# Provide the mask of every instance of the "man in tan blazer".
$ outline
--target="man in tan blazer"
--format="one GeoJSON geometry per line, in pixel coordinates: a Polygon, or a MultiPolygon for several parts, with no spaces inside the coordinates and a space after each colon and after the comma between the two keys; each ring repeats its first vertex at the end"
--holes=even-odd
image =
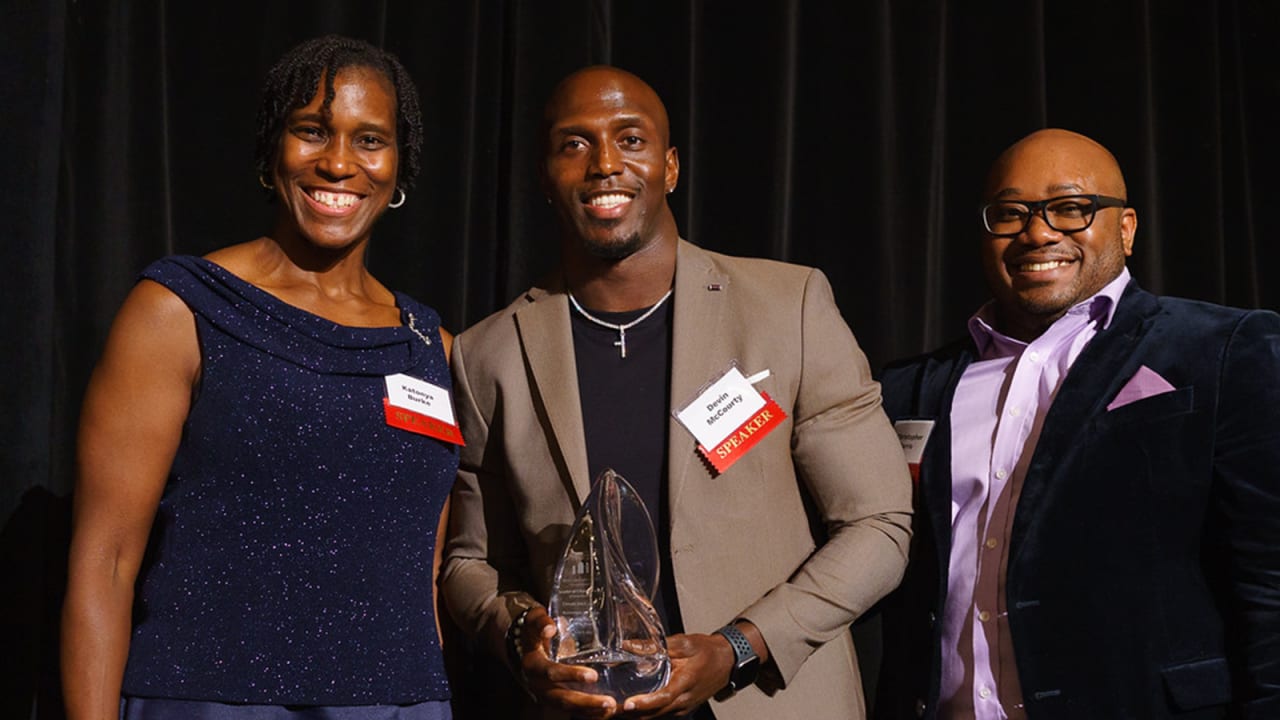
{"type": "Polygon", "coordinates": [[[898,440],[881,409],[878,386],[820,271],[767,260],[735,258],[706,251],[680,239],[666,199],[678,180],[679,165],[662,102],[644,81],[616,68],[594,67],[575,72],[558,85],[546,107],[543,187],[562,225],[561,269],[505,308],[457,337],[452,356],[458,417],[467,445],[463,450],[441,580],[444,597],[456,621],[479,645],[508,660],[547,717],[656,717],[693,711],[696,718],[846,720],[866,714],[849,624],[901,580],[910,527],[910,482],[898,440]],[[668,626],[672,677],[660,691],[623,700],[569,690],[566,682],[593,680],[593,670],[550,662],[546,647],[555,625],[545,612],[554,568],[591,481],[604,466],[616,468],[635,486],[654,514],[664,568],[658,602],[668,626]],[[693,404],[702,389],[734,369],[780,411],[751,419],[764,436],[743,452],[729,438],[721,448],[733,463],[716,470],[687,427],[718,416],[693,404]]]}

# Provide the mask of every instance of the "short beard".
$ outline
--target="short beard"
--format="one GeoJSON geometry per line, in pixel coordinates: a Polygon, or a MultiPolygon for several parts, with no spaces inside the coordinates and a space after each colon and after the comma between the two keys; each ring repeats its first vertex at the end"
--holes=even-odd
{"type": "Polygon", "coordinates": [[[641,235],[637,232],[627,237],[621,241],[607,244],[601,244],[593,243],[580,237],[580,245],[589,255],[602,260],[616,261],[624,259],[638,251],[644,244],[641,235]]]}
{"type": "Polygon", "coordinates": [[[1018,296],[1015,301],[1022,312],[1028,315],[1044,318],[1050,318],[1055,320],[1072,307],[1072,303],[1054,298],[1038,300],[1018,296]]]}

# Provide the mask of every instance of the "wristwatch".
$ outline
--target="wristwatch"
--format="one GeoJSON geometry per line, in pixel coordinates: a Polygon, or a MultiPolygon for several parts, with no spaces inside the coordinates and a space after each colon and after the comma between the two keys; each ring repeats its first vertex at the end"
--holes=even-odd
{"type": "Polygon", "coordinates": [[[746,636],[731,623],[715,631],[728,640],[734,652],[735,658],[734,666],[731,671],[727,689],[731,692],[735,692],[756,682],[760,664],[760,658],[755,652],[746,636]]]}

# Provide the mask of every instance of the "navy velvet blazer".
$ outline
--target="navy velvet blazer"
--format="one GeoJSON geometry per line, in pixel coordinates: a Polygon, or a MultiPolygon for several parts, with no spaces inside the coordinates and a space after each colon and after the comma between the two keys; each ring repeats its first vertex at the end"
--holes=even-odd
{"type": "MultiPolygon", "coordinates": [[[[1268,311],[1247,311],[1149,294],[1130,283],[1110,324],[1088,344],[1066,377],[1046,417],[1014,517],[1006,589],[1016,662],[1029,718],[1280,718],[1280,316],[1268,311]],[[1177,389],[1107,411],[1107,405],[1143,364],[1158,373],[1177,389]]],[[[935,717],[940,678],[939,619],[944,605],[950,544],[950,407],[955,387],[976,350],[969,341],[890,366],[882,378],[885,407],[890,419],[935,419],[922,461],[910,561],[904,583],[884,604],[884,656],[876,707],[878,718],[935,717]]]]}

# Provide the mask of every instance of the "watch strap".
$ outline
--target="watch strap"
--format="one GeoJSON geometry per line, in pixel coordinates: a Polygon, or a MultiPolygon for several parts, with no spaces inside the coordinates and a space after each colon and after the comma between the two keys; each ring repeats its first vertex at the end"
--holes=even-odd
{"type": "Polygon", "coordinates": [[[733,624],[729,624],[714,631],[728,640],[735,656],[735,663],[730,675],[728,688],[732,693],[754,683],[758,674],[759,664],[759,658],[747,637],[733,624]]]}

